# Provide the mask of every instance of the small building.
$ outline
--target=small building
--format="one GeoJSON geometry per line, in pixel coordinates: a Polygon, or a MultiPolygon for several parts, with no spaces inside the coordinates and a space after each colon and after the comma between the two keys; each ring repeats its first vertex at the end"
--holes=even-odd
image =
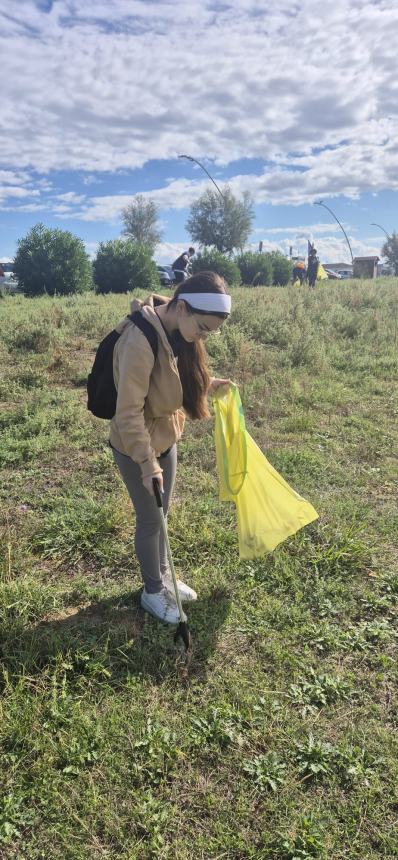
{"type": "Polygon", "coordinates": [[[355,257],[353,263],[353,276],[356,278],[363,278],[372,279],[377,277],[379,258],[378,256],[367,256],[363,257],[355,257]]]}

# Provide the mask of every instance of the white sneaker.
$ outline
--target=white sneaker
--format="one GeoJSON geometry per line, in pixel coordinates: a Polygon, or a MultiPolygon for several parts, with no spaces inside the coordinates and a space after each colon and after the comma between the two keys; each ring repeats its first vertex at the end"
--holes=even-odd
{"type": "MultiPolygon", "coordinates": [[[[186,584],[180,580],[177,580],[177,586],[181,601],[184,602],[194,601],[197,600],[197,593],[191,588],[186,584]]],[[[171,574],[163,574],[162,578],[164,586],[167,590],[173,597],[175,601],[175,595],[173,582],[171,574]]]]}
{"type": "Polygon", "coordinates": [[[141,604],[142,608],[161,621],[171,624],[179,624],[180,617],[177,605],[174,598],[164,586],[161,591],[156,593],[147,593],[144,587],[141,596],[141,604]]]}

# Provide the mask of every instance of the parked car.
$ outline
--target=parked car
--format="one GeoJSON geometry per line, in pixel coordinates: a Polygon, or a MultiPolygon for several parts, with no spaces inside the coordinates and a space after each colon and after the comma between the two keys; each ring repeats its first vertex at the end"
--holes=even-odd
{"type": "Polygon", "coordinates": [[[328,277],[328,279],[340,279],[341,277],[339,273],[334,271],[334,270],[323,267],[328,277]]]}
{"type": "Polygon", "coordinates": [[[175,282],[174,272],[171,266],[165,266],[157,265],[157,269],[161,285],[172,288],[175,282]]]}
{"type": "Polygon", "coordinates": [[[341,269],[342,270],[338,270],[338,275],[339,273],[340,278],[345,279],[349,279],[353,277],[353,274],[351,270],[347,270],[341,269]]]}
{"type": "Polygon", "coordinates": [[[3,295],[10,295],[23,291],[19,287],[17,279],[14,277],[12,272],[5,272],[5,274],[0,276],[0,289],[3,295]]]}

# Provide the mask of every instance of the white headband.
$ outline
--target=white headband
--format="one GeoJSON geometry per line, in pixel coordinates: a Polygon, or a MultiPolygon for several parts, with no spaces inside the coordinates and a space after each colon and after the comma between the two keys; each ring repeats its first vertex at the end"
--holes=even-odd
{"type": "Polygon", "coordinates": [[[175,298],[186,301],[193,309],[212,312],[228,313],[229,314],[231,310],[231,296],[223,293],[212,293],[195,293],[189,294],[181,293],[175,298]]]}

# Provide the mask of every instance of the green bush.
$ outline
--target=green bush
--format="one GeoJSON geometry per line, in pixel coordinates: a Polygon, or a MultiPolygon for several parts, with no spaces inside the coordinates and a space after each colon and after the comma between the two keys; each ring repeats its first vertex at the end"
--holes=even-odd
{"type": "Polygon", "coordinates": [[[288,284],[292,275],[292,264],[290,260],[285,257],[279,252],[271,252],[270,256],[272,267],[272,283],[277,286],[284,286],[288,284]]]}
{"type": "Polygon", "coordinates": [[[249,252],[244,252],[235,260],[240,272],[242,281],[246,285],[271,285],[273,276],[271,259],[269,254],[265,254],[249,252]]]}
{"type": "Polygon", "coordinates": [[[192,268],[193,274],[203,271],[214,271],[225,279],[230,286],[239,286],[241,279],[239,269],[235,263],[225,255],[215,249],[213,250],[206,250],[198,255],[193,259],[192,268]]]}
{"type": "Polygon", "coordinates": [[[82,293],[92,288],[92,275],[91,266],[82,240],[69,232],[56,229],[46,229],[42,223],[34,226],[28,234],[18,242],[18,248],[13,267],[19,285],[28,296],[35,296],[46,293],[50,295],[64,295],[74,293],[82,293]]]}
{"type": "Polygon", "coordinates": [[[160,283],[155,263],[151,258],[151,253],[147,246],[128,240],[118,239],[100,243],[97,254],[93,264],[94,279],[98,293],[124,293],[140,288],[150,292],[158,289],[160,283]]]}

